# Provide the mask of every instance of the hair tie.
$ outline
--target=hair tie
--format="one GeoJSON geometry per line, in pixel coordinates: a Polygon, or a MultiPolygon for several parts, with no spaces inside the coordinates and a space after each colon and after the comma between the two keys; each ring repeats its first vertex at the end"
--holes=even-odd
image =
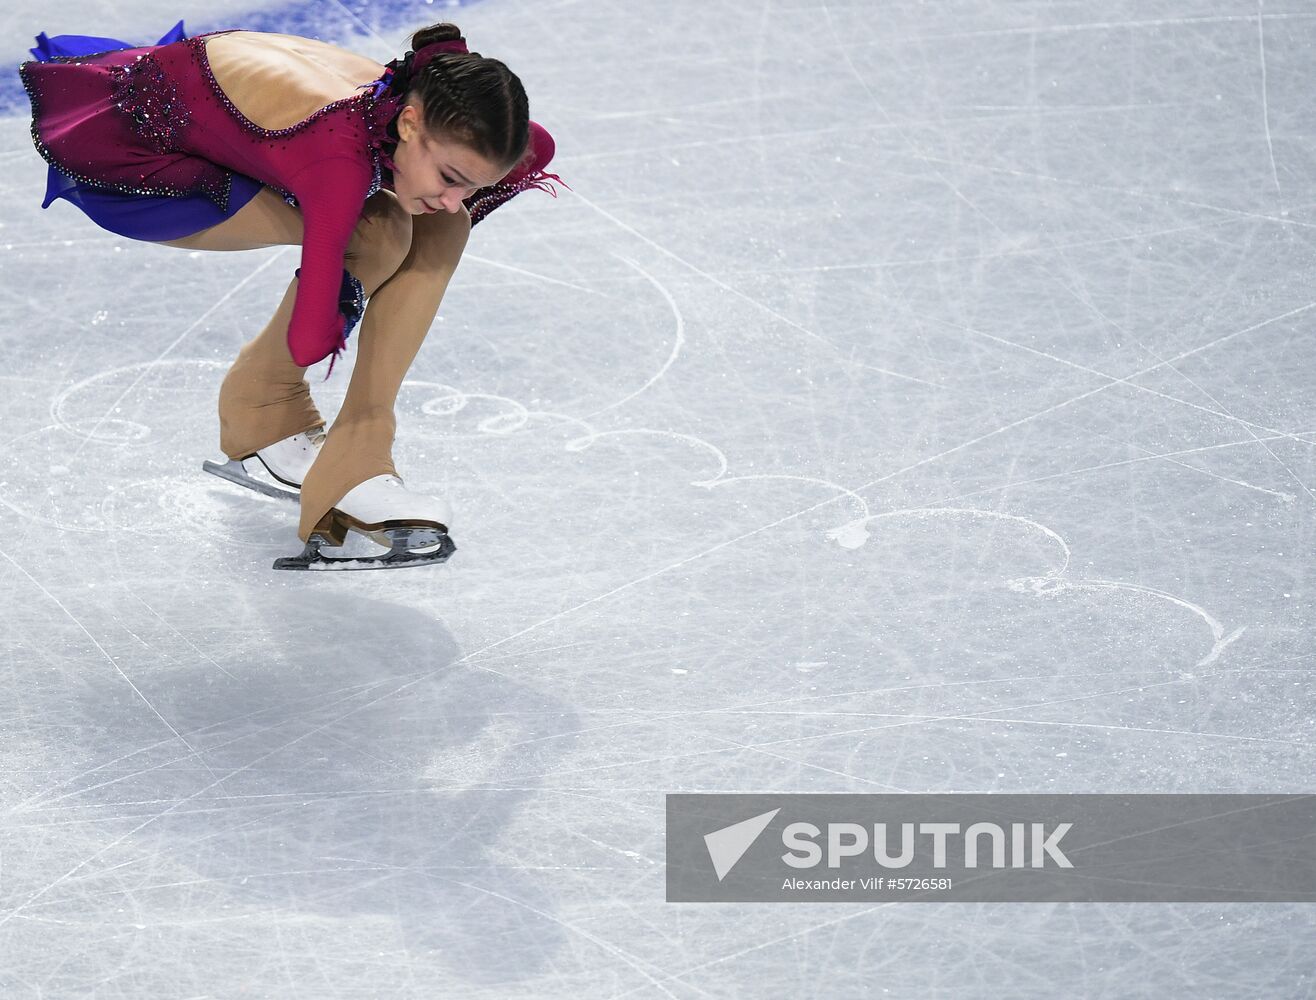
{"type": "Polygon", "coordinates": [[[387,88],[390,92],[404,97],[411,88],[411,82],[435,56],[448,53],[463,54],[468,52],[464,37],[455,40],[435,42],[423,47],[419,50],[408,50],[404,57],[393,60],[386,64],[386,70],[390,74],[387,83],[387,88]]]}

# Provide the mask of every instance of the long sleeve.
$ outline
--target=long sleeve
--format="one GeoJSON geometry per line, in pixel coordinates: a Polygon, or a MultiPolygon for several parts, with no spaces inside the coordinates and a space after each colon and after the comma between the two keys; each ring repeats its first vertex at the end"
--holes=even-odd
{"type": "Polygon", "coordinates": [[[288,345],[293,360],[298,366],[309,367],[342,347],[345,318],[339,310],[340,290],[343,282],[344,256],[361,212],[372,178],[372,171],[360,158],[334,157],[306,166],[289,180],[289,188],[297,198],[303,215],[304,230],[299,283],[288,333],[288,345]]]}

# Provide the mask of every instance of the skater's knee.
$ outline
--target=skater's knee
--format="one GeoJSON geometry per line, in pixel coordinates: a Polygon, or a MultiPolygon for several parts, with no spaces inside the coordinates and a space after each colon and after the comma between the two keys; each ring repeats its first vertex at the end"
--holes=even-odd
{"type": "Polygon", "coordinates": [[[352,261],[367,263],[370,268],[381,272],[381,279],[391,275],[399,268],[409,253],[413,240],[412,216],[404,210],[395,197],[387,192],[381,192],[367,200],[347,251],[348,269],[353,270],[352,261]]]}
{"type": "Polygon", "coordinates": [[[457,213],[442,212],[414,217],[410,266],[450,269],[455,267],[465,249],[471,229],[471,218],[463,206],[457,213]]]}

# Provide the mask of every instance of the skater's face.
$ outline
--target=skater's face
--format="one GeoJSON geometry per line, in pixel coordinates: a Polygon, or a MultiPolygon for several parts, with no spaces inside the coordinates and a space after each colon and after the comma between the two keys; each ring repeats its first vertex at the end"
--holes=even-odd
{"type": "Polygon", "coordinates": [[[413,216],[442,210],[454,214],[462,209],[462,202],[481,188],[494,184],[505,176],[509,168],[492,162],[463,143],[425,128],[419,107],[409,103],[398,116],[399,143],[394,154],[394,192],[402,206],[413,216]]]}

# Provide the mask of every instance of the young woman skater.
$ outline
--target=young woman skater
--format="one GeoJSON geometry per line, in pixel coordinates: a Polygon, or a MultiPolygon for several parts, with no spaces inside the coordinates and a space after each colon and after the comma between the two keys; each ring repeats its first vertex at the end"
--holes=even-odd
{"type": "Polygon", "coordinates": [[[277,480],[299,490],[302,555],[276,562],[276,568],[373,568],[442,561],[453,551],[448,504],[405,488],[392,462],[397,391],[433,321],[474,222],[528,186],[552,191],[543,169],[554,154],[551,136],[528,118],[527,99],[519,79],[501,62],[469,52],[456,26],[441,23],[415,33],[407,55],[384,65],[328,44],[295,36],[232,30],[185,38],[181,23],[158,44],[144,47],[87,36],[38,37],[37,60],[19,68],[33,107],[32,139],[51,166],[44,208],[60,197],[78,206],[97,224],[120,235],[191,250],[231,251],[278,245],[301,245],[301,262],[268,326],[240,350],[219,391],[220,445],[229,462],[209,470],[263,492],[286,492],[247,476],[242,462],[256,457],[277,480]],[[326,434],[305,378],[305,368],[342,351],[359,319],[357,358],[342,408],[326,434]],[[323,555],[321,545],[341,545],[350,529],[390,544],[387,555],[358,559],[323,555]]]}

